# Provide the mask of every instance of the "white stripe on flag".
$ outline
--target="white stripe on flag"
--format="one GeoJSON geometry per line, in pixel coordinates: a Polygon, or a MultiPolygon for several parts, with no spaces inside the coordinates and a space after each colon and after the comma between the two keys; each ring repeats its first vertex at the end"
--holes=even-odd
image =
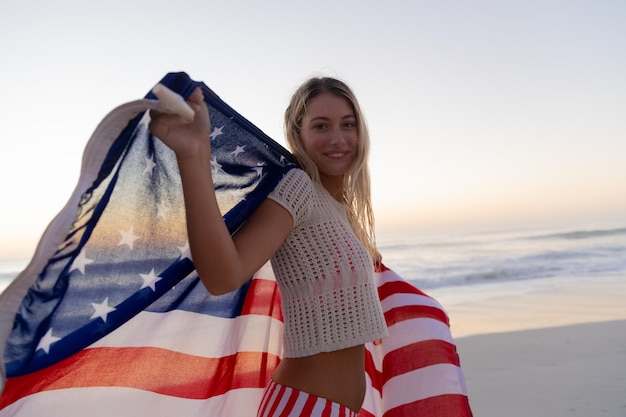
{"type": "Polygon", "coordinates": [[[66,417],[135,417],[140,416],[161,417],[184,416],[255,417],[263,393],[263,389],[236,389],[222,395],[203,400],[193,400],[163,395],[135,389],[106,387],[102,388],[92,387],[45,391],[23,398],[0,411],[0,417],[25,416],[66,417]]]}
{"type": "Polygon", "coordinates": [[[462,382],[463,380],[460,368],[454,365],[448,364],[437,364],[399,375],[389,380],[383,387],[383,392],[393,392],[393,395],[386,397],[383,393],[385,411],[407,403],[441,395],[452,394],[456,394],[467,395],[466,387],[462,382]]]}
{"type": "Polygon", "coordinates": [[[178,310],[174,310],[166,313],[142,312],[113,332],[92,344],[91,347],[156,347],[202,357],[222,357],[243,351],[254,352],[267,352],[274,355],[281,355],[282,348],[283,323],[268,316],[254,315],[246,315],[233,318],[224,318],[178,310]]]}
{"type": "Polygon", "coordinates": [[[380,301],[384,311],[387,311],[395,307],[410,305],[411,306],[426,306],[435,308],[444,311],[441,305],[435,300],[427,296],[410,293],[394,293],[380,301]]]}

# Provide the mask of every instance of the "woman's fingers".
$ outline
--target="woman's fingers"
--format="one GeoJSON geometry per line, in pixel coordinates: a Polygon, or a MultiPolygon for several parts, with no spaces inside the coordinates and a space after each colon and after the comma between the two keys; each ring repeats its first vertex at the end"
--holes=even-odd
{"type": "Polygon", "coordinates": [[[149,126],[149,130],[175,152],[180,156],[192,156],[203,146],[202,142],[207,142],[210,132],[210,120],[207,107],[203,95],[202,91],[199,87],[195,89],[186,102],[186,106],[193,111],[192,118],[184,114],[162,112],[155,110],[150,111],[151,120],[149,126]]]}
{"type": "Polygon", "coordinates": [[[178,94],[162,84],[159,83],[153,87],[152,92],[159,100],[162,105],[171,113],[179,114],[184,120],[191,121],[194,117],[194,111],[183,98],[178,94]]]}

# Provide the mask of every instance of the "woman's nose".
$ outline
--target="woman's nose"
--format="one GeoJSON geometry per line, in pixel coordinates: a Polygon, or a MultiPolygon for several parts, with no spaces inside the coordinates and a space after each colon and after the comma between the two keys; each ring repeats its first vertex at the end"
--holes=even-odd
{"type": "Polygon", "coordinates": [[[343,132],[339,128],[335,128],[331,130],[330,144],[340,144],[344,142],[345,140],[343,132]]]}

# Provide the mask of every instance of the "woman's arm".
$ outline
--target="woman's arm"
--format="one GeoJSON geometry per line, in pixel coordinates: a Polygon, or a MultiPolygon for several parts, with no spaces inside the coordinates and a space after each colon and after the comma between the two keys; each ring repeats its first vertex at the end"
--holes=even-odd
{"type": "Polygon", "coordinates": [[[239,230],[231,237],[218,206],[211,174],[210,121],[200,88],[194,91],[187,102],[194,111],[194,119],[190,123],[180,116],[153,112],[149,130],[176,153],[183,188],[186,212],[187,230],[192,257],[200,278],[211,294],[223,294],[239,287],[272,256],[290,232],[294,221],[288,211],[274,201],[266,199],[239,230]]]}

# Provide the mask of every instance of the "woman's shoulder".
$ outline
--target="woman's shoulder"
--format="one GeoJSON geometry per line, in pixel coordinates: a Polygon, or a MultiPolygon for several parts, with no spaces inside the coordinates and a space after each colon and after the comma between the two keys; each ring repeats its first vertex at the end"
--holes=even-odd
{"type": "Polygon", "coordinates": [[[306,172],[298,168],[292,168],[284,174],[283,178],[278,183],[272,192],[267,197],[277,202],[290,211],[297,223],[304,218],[309,211],[314,193],[315,188],[312,180],[306,172]]]}
{"type": "Polygon", "coordinates": [[[277,185],[276,189],[305,189],[310,192],[314,187],[314,183],[310,176],[303,169],[295,167],[290,169],[284,174],[282,178],[277,185]]]}
{"type": "Polygon", "coordinates": [[[302,168],[296,167],[294,167],[290,169],[284,174],[283,180],[287,177],[299,180],[300,181],[310,182],[312,185],[313,181],[309,175],[302,168]]]}

